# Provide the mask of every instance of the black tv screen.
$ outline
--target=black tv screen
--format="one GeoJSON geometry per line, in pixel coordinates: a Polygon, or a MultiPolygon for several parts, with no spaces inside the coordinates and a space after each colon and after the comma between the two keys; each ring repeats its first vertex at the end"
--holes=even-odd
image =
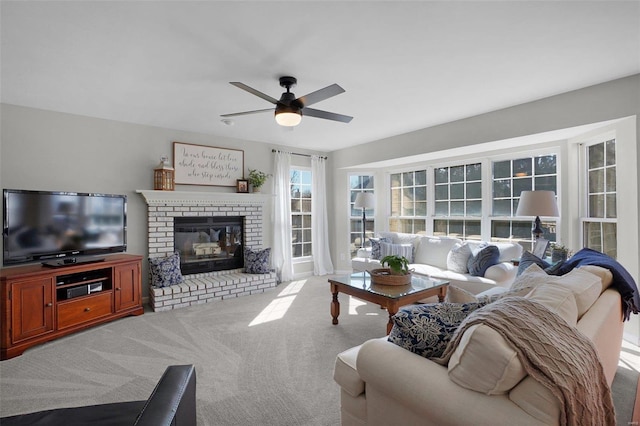
{"type": "Polygon", "coordinates": [[[71,257],[79,255],[95,255],[122,252],[126,251],[126,208],[127,200],[125,195],[18,190],[4,189],[3,257],[3,264],[8,265],[31,262],[40,260],[71,257]]]}

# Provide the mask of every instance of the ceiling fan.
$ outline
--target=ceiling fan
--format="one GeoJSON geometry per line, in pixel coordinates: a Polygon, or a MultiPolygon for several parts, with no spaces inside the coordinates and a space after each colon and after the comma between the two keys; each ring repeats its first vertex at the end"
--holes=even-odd
{"type": "MultiPolygon", "coordinates": [[[[294,93],[290,92],[291,87],[295,86],[297,82],[296,77],[284,76],[279,78],[280,86],[286,88],[286,92],[282,93],[280,99],[278,100],[251,87],[239,82],[229,82],[233,85],[265,100],[275,105],[275,119],[278,124],[282,126],[291,127],[298,125],[301,121],[303,116],[307,116],[349,123],[354,117],[310,108],[308,106],[330,98],[346,91],[336,83],[303,96],[296,98],[294,93]]],[[[221,115],[221,117],[230,117],[272,111],[273,108],[241,112],[221,115]]]]}

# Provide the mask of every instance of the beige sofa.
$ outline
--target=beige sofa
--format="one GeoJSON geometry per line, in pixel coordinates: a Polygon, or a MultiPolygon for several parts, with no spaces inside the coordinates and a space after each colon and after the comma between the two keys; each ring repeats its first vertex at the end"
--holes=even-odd
{"type": "MultiPolygon", "coordinates": [[[[347,350],[337,356],[333,378],[340,385],[342,425],[459,425],[463,424],[486,425],[550,425],[559,424],[560,414],[560,404],[550,391],[531,377],[527,375],[504,393],[489,394],[466,388],[454,382],[451,375],[451,360],[448,367],[438,364],[387,341],[387,337],[368,341],[359,346],[347,350]]],[[[602,268],[590,267],[589,272],[596,272],[602,280],[602,288],[598,288],[595,301],[579,318],[574,303],[569,310],[563,310],[563,317],[576,317],[575,327],[593,342],[602,363],[607,382],[612,383],[617,367],[622,339],[623,325],[620,293],[607,287],[611,281],[611,274],[602,268]]],[[[484,368],[478,365],[478,369],[484,373],[484,368]]]]}
{"type": "MultiPolygon", "coordinates": [[[[517,269],[511,261],[515,259],[519,259],[523,251],[522,247],[517,243],[505,242],[489,243],[498,247],[500,254],[499,263],[488,268],[483,276],[474,276],[464,272],[457,272],[451,269],[451,253],[456,244],[463,244],[462,240],[456,238],[431,236],[392,232],[380,232],[377,236],[389,238],[393,244],[412,244],[414,248],[414,262],[410,264],[410,268],[416,273],[438,279],[442,279],[474,293],[478,293],[495,286],[508,287],[513,281],[516,275],[517,269]]],[[[358,250],[356,257],[352,259],[352,267],[354,271],[369,271],[381,267],[379,260],[371,258],[371,248],[358,250]]],[[[468,241],[466,242],[474,251],[482,243],[478,241],[468,241]]]]}

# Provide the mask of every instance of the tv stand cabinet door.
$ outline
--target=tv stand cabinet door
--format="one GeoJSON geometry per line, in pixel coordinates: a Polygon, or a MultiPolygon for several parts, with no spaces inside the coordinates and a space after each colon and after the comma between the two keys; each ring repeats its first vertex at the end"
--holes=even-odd
{"type": "Polygon", "coordinates": [[[11,310],[11,338],[12,344],[16,344],[28,339],[36,337],[52,332],[54,328],[54,309],[53,305],[54,297],[54,281],[52,276],[38,277],[26,280],[13,282],[9,283],[10,288],[11,310]]]}
{"type": "Polygon", "coordinates": [[[141,262],[135,262],[126,264],[119,265],[114,268],[115,307],[115,311],[118,312],[130,309],[141,308],[141,262]]]}

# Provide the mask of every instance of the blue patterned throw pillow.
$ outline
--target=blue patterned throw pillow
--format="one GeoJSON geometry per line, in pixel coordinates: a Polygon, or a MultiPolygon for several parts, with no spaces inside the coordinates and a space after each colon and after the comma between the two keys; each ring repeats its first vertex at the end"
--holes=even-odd
{"type": "Polygon", "coordinates": [[[247,247],[246,246],[244,253],[244,264],[246,273],[258,274],[269,273],[270,271],[269,263],[270,255],[271,248],[268,248],[260,250],[253,250],[247,247]]]}
{"type": "Polygon", "coordinates": [[[179,253],[175,251],[175,253],[167,257],[149,258],[149,263],[152,285],[157,288],[167,287],[172,285],[182,283],[183,279],[180,268],[180,262],[179,253]]]}
{"type": "Polygon", "coordinates": [[[488,245],[480,250],[477,254],[470,257],[467,265],[470,275],[483,277],[488,268],[499,263],[500,253],[498,247],[493,245],[488,245]]]}
{"type": "Polygon", "coordinates": [[[410,306],[401,308],[392,318],[394,324],[388,337],[388,341],[419,355],[428,358],[441,357],[456,330],[465,318],[472,312],[486,304],[487,303],[435,303],[410,306]]]}
{"type": "Polygon", "coordinates": [[[392,242],[390,238],[384,237],[380,237],[382,238],[370,238],[372,250],[371,248],[371,259],[378,260],[382,259],[381,252],[381,243],[385,242],[386,243],[390,243],[392,242]]]}

